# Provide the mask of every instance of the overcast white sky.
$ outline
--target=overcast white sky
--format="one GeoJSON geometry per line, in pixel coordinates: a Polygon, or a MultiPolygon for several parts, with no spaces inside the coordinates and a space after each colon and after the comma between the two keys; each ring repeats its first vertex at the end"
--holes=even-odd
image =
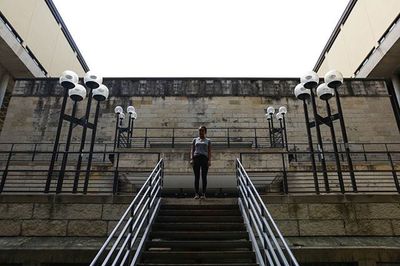
{"type": "Polygon", "coordinates": [[[347,4],[349,0],[186,0],[53,0],[90,68],[107,77],[296,77],[313,68],[321,52],[347,4]]]}

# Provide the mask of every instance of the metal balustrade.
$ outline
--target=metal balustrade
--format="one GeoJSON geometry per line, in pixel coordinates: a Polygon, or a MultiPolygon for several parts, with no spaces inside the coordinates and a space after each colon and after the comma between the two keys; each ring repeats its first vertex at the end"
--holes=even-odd
{"type": "MultiPolygon", "coordinates": [[[[354,164],[354,168],[352,172],[355,178],[355,183],[351,182],[350,171],[345,163],[342,163],[340,169],[336,167],[334,152],[324,151],[324,153],[316,152],[312,153],[308,151],[279,151],[257,152],[244,152],[240,153],[240,162],[246,166],[247,171],[257,177],[255,183],[256,187],[263,188],[268,190],[267,186],[279,185],[279,193],[340,193],[356,192],[371,193],[400,193],[400,184],[398,179],[398,175],[400,171],[400,150],[393,150],[367,151],[364,149],[359,151],[351,151],[350,154],[354,164]],[[325,172],[318,162],[314,173],[311,163],[311,156],[315,156],[317,163],[321,155],[325,157],[328,168],[325,172]],[[322,174],[326,173],[327,178],[322,174]],[[342,176],[337,173],[341,172],[342,176]]],[[[340,157],[345,162],[344,151],[339,153],[340,157]]]]}
{"type": "Polygon", "coordinates": [[[256,254],[257,262],[261,265],[299,265],[268,210],[239,159],[236,159],[236,170],[237,184],[239,192],[239,196],[238,203],[252,242],[253,248],[256,254]]]}
{"type": "Polygon", "coordinates": [[[160,152],[152,152],[120,151],[109,152],[101,151],[95,151],[90,154],[94,157],[93,163],[90,168],[76,170],[76,165],[79,154],[84,158],[83,162],[85,165],[90,152],[69,151],[69,161],[64,175],[60,175],[60,162],[62,157],[65,152],[58,152],[56,158],[54,171],[52,172],[51,179],[46,178],[49,172],[48,166],[52,155],[52,151],[24,151],[16,150],[14,144],[9,151],[0,151],[0,193],[85,193],[111,193],[115,194],[122,192],[120,188],[122,177],[126,179],[130,177],[134,178],[136,183],[143,183],[143,173],[149,173],[152,169],[147,165],[152,165],[160,159],[160,152]]]}
{"type": "Polygon", "coordinates": [[[150,230],[152,224],[160,206],[161,200],[160,193],[163,185],[164,169],[164,162],[161,158],[150,175],[125,212],[103,245],[89,266],[102,265],[135,265],[138,259],[150,230]]]}

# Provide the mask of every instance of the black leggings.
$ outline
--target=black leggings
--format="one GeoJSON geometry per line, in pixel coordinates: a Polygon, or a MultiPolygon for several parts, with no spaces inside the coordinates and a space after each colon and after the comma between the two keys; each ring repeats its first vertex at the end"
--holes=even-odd
{"type": "Polygon", "coordinates": [[[202,193],[204,194],[206,193],[207,185],[208,162],[208,157],[207,157],[203,155],[199,155],[193,158],[193,169],[195,177],[194,186],[195,184],[195,193],[199,195],[199,186],[200,174],[200,170],[201,168],[202,178],[202,193]]]}

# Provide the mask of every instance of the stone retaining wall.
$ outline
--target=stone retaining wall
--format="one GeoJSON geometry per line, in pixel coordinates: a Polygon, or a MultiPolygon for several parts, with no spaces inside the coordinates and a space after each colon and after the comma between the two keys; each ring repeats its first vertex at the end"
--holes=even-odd
{"type": "MultiPolygon", "coordinates": [[[[114,108],[118,105],[127,106],[132,103],[137,109],[138,118],[135,122],[135,127],[160,127],[155,134],[161,136],[171,136],[170,129],[174,127],[188,128],[185,132],[175,133],[188,137],[196,135],[198,126],[204,124],[211,128],[267,128],[264,112],[265,107],[271,105],[278,109],[282,104],[288,107],[287,122],[288,142],[307,142],[302,102],[295,99],[292,91],[298,79],[108,79],[104,82],[111,88],[111,98],[101,105],[101,112],[97,134],[97,141],[101,142],[114,141],[115,119],[114,108]]],[[[62,89],[53,78],[43,80],[23,80],[16,83],[5,123],[0,138],[1,142],[41,142],[54,140],[62,101],[61,97],[62,89]]],[[[341,89],[343,110],[350,142],[389,142],[398,141],[398,130],[385,83],[381,80],[347,80],[341,89]]],[[[324,140],[330,140],[330,131],[325,125],[322,130],[324,140]]],[[[244,130],[236,135],[254,137],[254,131],[244,130]]],[[[318,100],[318,108],[321,114],[325,115],[325,104],[318,100]]],[[[79,140],[81,128],[74,129],[73,141],[79,140]]],[[[78,117],[84,115],[84,104],[79,104],[78,117]]],[[[223,133],[211,130],[208,136],[215,137],[223,133]]],[[[337,136],[340,142],[341,136],[338,123],[336,123],[337,136]]],[[[72,104],[68,100],[67,113],[71,112],[72,104]]],[[[266,136],[265,130],[259,130],[260,136],[266,136]]],[[[92,118],[96,105],[92,105],[92,118]]],[[[332,100],[333,112],[335,112],[335,104],[332,100]]],[[[65,140],[66,128],[62,133],[65,140]]],[[[145,134],[141,131],[137,130],[137,134],[145,134]]],[[[236,132],[231,132],[233,137],[236,132]]]]}
{"type": "MultiPolygon", "coordinates": [[[[267,203],[267,207],[284,235],[292,237],[323,236],[400,236],[400,195],[316,195],[314,196],[263,196],[263,200],[267,203]]],[[[0,236],[92,236],[103,237],[109,234],[127,207],[132,198],[127,196],[76,196],[72,195],[56,196],[22,196],[0,195],[0,236]]]]}
{"type": "Polygon", "coordinates": [[[347,195],[343,196],[339,195],[316,195],[314,196],[263,196],[263,200],[267,203],[267,207],[285,236],[400,236],[400,197],[397,195],[347,195]]]}

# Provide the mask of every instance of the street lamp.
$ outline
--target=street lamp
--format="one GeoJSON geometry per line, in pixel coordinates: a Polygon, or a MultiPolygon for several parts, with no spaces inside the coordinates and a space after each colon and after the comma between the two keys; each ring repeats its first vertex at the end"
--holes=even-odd
{"type": "Polygon", "coordinates": [[[131,147],[131,140],[133,133],[134,120],[137,119],[137,114],[135,108],[132,106],[128,106],[127,109],[127,113],[129,114],[128,119],[128,125],[127,127],[123,127],[123,120],[125,119],[125,115],[121,106],[117,106],[114,111],[117,116],[114,141],[114,151],[116,148],[120,148],[121,144],[121,139],[122,141],[125,136],[125,147],[131,147]],[[126,136],[122,135],[126,132],[126,136]]]}
{"type": "Polygon", "coordinates": [[[315,188],[317,193],[319,193],[319,185],[317,173],[316,168],[316,164],[314,155],[314,151],[310,124],[308,112],[307,103],[306,101],[310,99],[311,95],[311,90],[306,88],[305,89],[304,84],[300,83],[295,87],[294,92],[296,98],[303,101],[303,107],[305,116],[306,128],[310,153],[310,157],[312,164],[313,175],[315,188]]]}
{"type": "MultiPolygon", "coordinates": [[[[315,96],[313,90],[317,87],[319,83],[319,79],[318,75],[314,71],[310,71],[300,78],[300,83],[302,83],[305,88],[310,90],[311,102],[311,104],[315,121],[315,125],[317,134],[318,146],[318,151],[320,155],[321,164],[323,173],[325,188],[326,192],[330,191],[326,165],[323,146],[321,133],[319,124],[318,120],[319,114],[318,116],[317,109],[315,100],[315,96]]],[[[308,126],[312,127],[314,126],[311,122],[308,126]]]]}
{"type": "MultiPolygon", "coordinates": [[[[91,71],[88,71],[84,76],[84,85],[88,88],[89,92],[85,115],[81,120],[81,124],[83,128],[81,137],[81,141],[78,156],[78,160],[75,175],[73,187],[73,193],[77,193],[78,184],[80,176],[81,164],[82,164],[83,154],[86,138],[88,124],[91,107],[93,92],[93,90],[98,88],[102,85],[103,79],[102,77],[98,75],[91,71]]],[[[95,129],[92,127],[92,134],[95,129]]]]}
{"type": "Polygon", "coordinates": [[[333,122],[334,120],[339,119],[345,147],[352,185],[353,191],[357,191],[352,162],[350,155],[350,151],[348,143],[347,135],[343,118],[343,114],[337,89],[343,84],[343,77],[341,73],[335,70],[332,70],[327,73],[324,78],[325,83],[323,83],[318,86],[319,82],[319,77],[315,72],[311,71],[300,78],[301,85],[296,86],[295,91],[295,95],[300,99],[298,96],[302,85],[305,89],[309,89],[311,100],[311,104],[313,111],[315,120],[312,122],[308,122],[308,116],[305,98],[303,101],[309,138],[309,141],[312,145],[312,141],[309,128],[316,127],[319,151],[321,154],[321,162],[324,178],[325,188],[328,193],[330,191],[325,159],[322,140],[320,128],[320,124],[324,124],[330,127],[330,129],[338,174],[340,189],[343,194],[345,191],[339,156],[333,122]],[[322,117],[318,114],[313,89],[316,89],[317,96],[326,103],[328,117],[322,117]],[[338,113],[332,115],[329,100],[335,95],[338,109],[338,113]]]}
{"type": "Polygon", "coordinates": [[[288,147],[287,134],[286,121],[285,117],[287,112],[287,108],[285,106],[281,106],[279,109],[279,112],[282,116],[283,124],[284,136],[285,146],[287,151],[288,151],[288,147]]]}
{"type": "Polygon", "coordinates": [[[348,140],[345,123],[344,121],[340,98],[339,96],[338,89],[343,83],[343,75],[339,71],[335,70],[330,70],[332,71],[327,72],[325,76],[324,75],[324,80],[328,87],[333,88],[337,106],[341,130],[347,159],[353,191],[357,193],[357,187],[353,167],[348,140]]]}
{"type": "Polygon", "coordinates": [[[286,147],[287,150],[288,148],[287,139],[286,128],[285,115],[287,112],[287,110],[285,106],[281,106],[278,111],[275,115],[275,108],[271,106],[267,107],[269,108],[264,109],[266,118],[267,118],[269,131],[270,143],[271,147],[275,147],[276,145],[276,137],[277,133],[279,133],[282,141],[281,143],[282,147],[286,147]],[[280,128],[275,128],[273,123],[273,119],[274,113],[277,120],[278,120],[280,124],[280,128]]]}
{"type": "Polygon", "coordinates": [[[92,97],[99,102],[108,99],[108,88],[102,84],[102,77],[96,75],[90,71],[85,74],[84,81],[86,88],[82,85],[78,84],[79,78],[75,72],[68,70],[63,72],[59,80],[59,82],[64,89],[64,93],[56,136],[49,168],[45,189],[45,193],[49,192],[53,172],[59,144],[63,121],[65,120],[70,123],[68,131],[66,143],[59,175],[57,182],[56,193],[60,193],[62,189],[66,166],[68,158],[73,128],[77,125],[79,125],[83,127],[78,159],[73,186],[73,193],[77,192],[77,188],[79,179],[84,147],[85,143],[87,128],[92,129],[92,139],[88,165],[89,172],[87,170],[84,191],[86,193],[89,175],[96,129],[99,112],[99,104],[96,108],[95,121],[93,124],[89,122],[89,117],[92,97]],[[81,118],[76,117],[77,106],[78,102],[83,101],[86,97],[88,88],[89,94],[85,115],[81,118]],[[73,101],[73,106],[71,115],[65,115],[65,109],[68,97],[73,101]]]}
{"type": "Polygon", "coordinates": [[[333,119],[330,106],[329,101],[334,95],[333,89],[327,86],[326,83],[321,83],[317,88],[317,97],[326,102],[327,116],[328,114],[326,124],[327,122],[330,129],[332,142],[334,153],[338,175],[339,184],[342,194],[345,191],[340,161],[339,154],[336,141],[336,137],[334,128],[333,119]]]}
{"type": "Polygon", "coordinates": [[[60,171],[57,183],[56,192],[56,193],[60,193],[61,192],[65,174],[66,165],[68,158],[71,139],[72,135],[72,131],[74,127],[74,123],[77,107],[77,103],[85,99],[86,97],[86,88],[80,84],[76,84],[75,87],[69,90],[68,93],[69,96],[73,102],[73,107],[72,112],[70,117],[71,119],[67,120],[70,122],[63,157],[60,171]]]}
{"type": "Polygon", "coordinates": [[[65,70],[59,78],[59,82],[64,89],[63,99],[61,107],[56,136],[53,148],[52,157],[50,163],[44,192],[47,193],[49,192],[51,181],[53,171],[58,149],[61,132],[66,105],[68,97],[68,93],[69,89],[73,89],[79,80],[78,75],[74,72],[69,70],[65,70]]]}
{"type": "Polygon", "coordinates": [[[128,106],[127,109],[127,113],[129,113],[129,119],[128,126],[129,130],[128,134],[129,144],[131,144],[130,140],[132,139],[133,131],[134,121],[137,117],[137,114],[135,108],[132,106],[128,106]]]}
{"type": "Polygon", "coordinates": [[[84,187],[84,193],[88,192],[87,191],[88,185],[91,169],[91,165],[93,156],[93,152],[96,134],[96,132],[98,120],[100,108],[100,102],[107,100],[107,99],[109,95],[109,90],[105,85],[101,84],[100,86],[92,91],[92,98],[97,101],[95,115],[93,125],[94,126],[92,132],[88,162],[85,176],[84,187]]]}
{"type": "Polygon", "coordinates": [[[265,110],[265,115],[267,119],[268,123],[269,133],[270,140],[270,144],[271,148],[273,145],[272,138],[272,134],[271,127],[272,129],[274,128],[273,123],[273,115],[275,112],[275,108],[271,106],[270,106],[266,109],[265,110]]]}

